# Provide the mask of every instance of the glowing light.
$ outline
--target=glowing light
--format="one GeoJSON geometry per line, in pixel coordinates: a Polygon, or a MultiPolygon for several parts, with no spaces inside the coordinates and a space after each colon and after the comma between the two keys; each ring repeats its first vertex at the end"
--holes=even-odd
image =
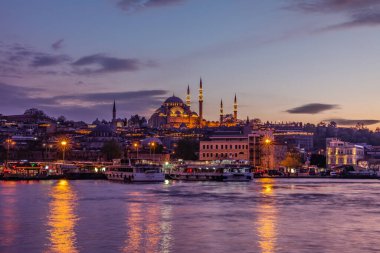
{"type": "Polygon", "coordinates": [[[49,238],[51,250],[53,252],[78,252],[76,245],[76,236],[75,229],[77,218],[75,214],[76,202],[76,195],[69,185],[68,181],[64,180],[60,180],[56,186],[52,190],[51,194],[52,200],[49,205],[48,225],[51,229],[48,229],[49,233],[49,238]]]}

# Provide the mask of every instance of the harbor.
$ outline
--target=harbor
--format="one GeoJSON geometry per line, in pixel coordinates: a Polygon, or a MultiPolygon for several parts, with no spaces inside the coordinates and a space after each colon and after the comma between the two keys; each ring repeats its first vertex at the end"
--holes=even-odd
{"type": "Polygon", "coordinates": [[[380,184],[376,181],[365,180],[313,179],[299,179],[259,178],[251,182],[181,181],[174,180],[159,184],[124,184],[103,180],[83,180],[7,181],[0,181],[0,236],[0,252],[155,252],[260,252],[264,253],[277,252],[380,252],[378,224],[380,220],[378,213],[380,184]]]}
{"type": "Polygon", "coordinates": [[[106,163],[78,162],[64,163],[62,161],[52,162],[31,162],[25,161],[9,162],[7,166],[0,166],[0,180],[51,180],[56,179],[79,180],[115,180],[127,183],[138,182],[164,182],[164,180],[197,181],[250,181],[254,178],[309,178],[362,179],[380,179],[380,175],[378,171],[368,170],[361,168],[356,169],[351,166],[339,166],[332,170],[328,170],[323,168],[310,167],[306,167],[295,169],[291,169],[287,172],[283,170],[270,170],[256,169],[249,164],[249,161],[236,161],[230,160],[201,162],[203,161],[180,161],[159,163],[155,161],[148,160],[132,159],[124,160],[116,159],[116,161],[106,163]]]}

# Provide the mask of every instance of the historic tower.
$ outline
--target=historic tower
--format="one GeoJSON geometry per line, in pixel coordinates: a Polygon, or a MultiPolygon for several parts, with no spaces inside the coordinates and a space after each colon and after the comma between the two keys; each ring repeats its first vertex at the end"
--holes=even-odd
{"type": "Polygon", "coordinates": [[[223,102],[221,99],[220,106],[220,125],[222,125],[223,121],[223,102]]]}
{"type": "Polygon", "coordinates": [[[191,100],[190,91],[189,84],[187,88],[186,104],[190,109],[191,104],[191,100]]]}
{"type": "Polygon", "coordinates": [[[202,79],[200,79],[199,96],[199,114],[200,126],[202,126],[203,116],[203,94],[202,79]]]}
{"type": "Polygon", "coordinates": [[[234,109],[234,117],[235,123],[237,121],[237,117],[238,107],[236,94],[235,93],[234,102],[234,107],[233,105],[234,109]]]}
{"type": "Polygon", "coordinates": [[[116,119],[116,104],[114,99],[113,110],[113,114],[112,121],[115,121],[116,119]]]}

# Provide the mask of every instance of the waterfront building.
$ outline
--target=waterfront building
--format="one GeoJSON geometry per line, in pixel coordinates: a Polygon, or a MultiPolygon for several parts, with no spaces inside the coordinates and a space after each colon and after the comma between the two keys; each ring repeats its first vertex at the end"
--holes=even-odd
{"type": "Polygon", "coordinates": [[[240,132],[232,131],[226,131],[222,132],[217,132],[207,140],[200,141],[199,161],[200,160],[248,160],[249,156],[248,137],[240,132]]]}
{"type": "Polygon", "coordinates": [[[330,168],[343,165],[357,165],[360,160],[364,159],[365,144],[356,144],[342,141],[336,138],[326,138],[326,159],[327,167],[330,168]]]}
{"type": "Polygon", "coordinates": [[[286,156],[286,153],[288,149],[286,145],[276,140],[275,136],[273,131],[263,130],[252,131],[248,136],[249,152],[249,160],[252,166],[253,166],[257,169],[277,169],[281,166],[281,162],[283,161],[286,156]]]}

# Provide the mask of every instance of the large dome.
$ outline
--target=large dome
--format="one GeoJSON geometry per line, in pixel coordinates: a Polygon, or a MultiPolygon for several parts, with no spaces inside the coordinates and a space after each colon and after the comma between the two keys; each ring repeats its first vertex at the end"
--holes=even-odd
{"type": "Polygon", "coordinates": [[[179,103],[183,104],[183,103],[182,99],[173,95],[174,96],[167,98],[169,99],[166,99],[164,103],[179,103]]]}

